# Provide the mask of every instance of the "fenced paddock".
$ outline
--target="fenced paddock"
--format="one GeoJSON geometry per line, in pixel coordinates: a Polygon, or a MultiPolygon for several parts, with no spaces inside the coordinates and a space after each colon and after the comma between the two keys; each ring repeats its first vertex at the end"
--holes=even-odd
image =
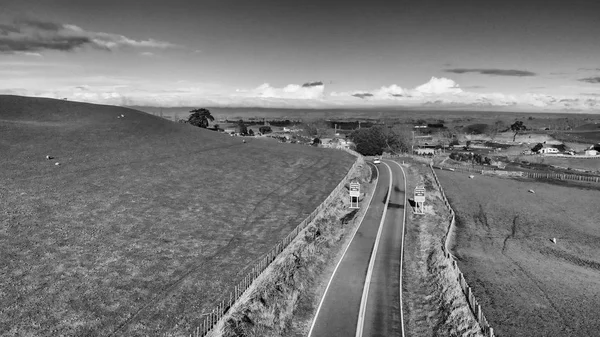
{"type": "Polygon", "coordinates": [[[317,215],[327,207],[346,185],[349,181],[350,177],[364,164],[364,160],[362,156],[354,151],[347,149],[341,149],[355,156],[356,160],[346,175],[322,203],[306,218],[299,224],[287,236],[274,246],[261,260],[257,262],[238,284],[231,289],[205,317],[200,325],[196,327],[194,331],[188,335],[191,337],[203,337],[210,333],[219,321],[250,286],[261,274],[277,257],[298,235],[304,228],[314,220],[317,215]]]}
{"type": "Polygon", "coordinates": [[[456,260],[451,253],[448,247],[450,236],[454,230],[456,221],[455,217],[455,213],[450,204],[440,183],[432,165],[430,166],[433,176],[443,200],[451,215],[450,217],[450,221],[444,241],[443,249],[445,257],[450,260],[453,270],[456,274],[457,279],[466,298],[472,312],[480,326],[483,334],[490,337],[494,337],[494,330],[490,325],[477,299],[474,295],[471,288],[466,281],[463,274],[459,268],[456,260]]]}

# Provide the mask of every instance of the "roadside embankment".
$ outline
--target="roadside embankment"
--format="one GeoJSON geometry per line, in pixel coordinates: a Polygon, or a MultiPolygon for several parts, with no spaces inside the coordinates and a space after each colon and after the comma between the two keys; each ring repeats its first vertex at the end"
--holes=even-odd
{"type": "Polygon", "coordinates": [[[444,247],[450,214],[443,201],[428,165],[421,163],[413,163],[407,171],[407,191],[410,204],[414,205],[412,198],[412,192],[418,182],[424,183],[426,190],[425,215],[414,214],[410,208],[407,213],[404,253],[403,292],[404,323],[407,336],[482,336],[480,327],[472,313],[453,269],[451,260],[445,256],[444,247]]]}
{"type": "Polygon", "coordinates": [[[375,185],[374,177],[368,165],[364,164],[354,175],[351,180],[355,180],[361,183],[361,192],[365,193],[361,198],[361,209],[350,209],[348,185],[340,191],[330,204],[312,221],[250,286],[218,323],[209,336],[306,336],[320,299],[336,263],[360,222],[375,185]]]}

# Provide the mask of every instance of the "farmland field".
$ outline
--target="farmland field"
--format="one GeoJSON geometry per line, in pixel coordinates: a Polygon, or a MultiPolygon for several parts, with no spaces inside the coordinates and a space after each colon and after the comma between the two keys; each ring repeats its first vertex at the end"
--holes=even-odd
{"type": "Polygon", "coordinates": [[[38,335],[43,336],[67,335],[106,336],[187,335],[200,319],[241,276],[277,242],[284,237],[330,193],[355,160],[346,152],[250,139],[245,145],[241,139],[169,121],[130,109],[53,100],[0,96],[0,293],[0,336],[38,335]],[[46,154],[56,158],[46,161],[46,154]]]}
{"type": "Polygon", "coordinates": [[[593,185],[578,188],[525,180],[515,180],[487,177],[476,175],[472,180],[465,174],[436,170],[438,176],[457,215],[456,239],[453,250],[459,261],[459,266],[480,302],[492,327],[499,336],[594,336],[600,331],[600,267],[600,209],[597,204],[600,199],[600,189],[593,185]]]}

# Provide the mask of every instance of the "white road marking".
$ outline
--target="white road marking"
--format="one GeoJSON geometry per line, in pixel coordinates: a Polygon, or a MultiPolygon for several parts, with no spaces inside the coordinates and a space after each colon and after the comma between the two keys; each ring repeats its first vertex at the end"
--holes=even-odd
{"type": "Polygon", "coordinates": [[[363,330],[364,324],[364,317],[366,313],[366,309],[370,284],[373,270],[378,248],[379,243],[382,232],[384,222],[392,190],[393,175],[390,167],[386,162],[382,162],[388,169],[390,176],[390,181],[387,198],[385,204],[383,214],[380,223],[376,239],[371,257],[366,276],[361,302],[357,323],[356,337],[362,337],[363,330]]]}
{"type": "Polygon", "coordinates": [[[400,281],[399,285],[400,293],[400,307],[401,329],[401,336],[404,337],[405,333],[404,332],[404,326],[402,298],[402,282],[403,260],[404,244],[404,240],[406,229],[406,211],[408,203],[407,202],[407,181],[405,173],[403,168],[397,161],[392,161],[399,166],[402,172],[404,179],[404,192],[405,196],[404,205],[403,226],[402,239],[402,247],[400,261],[400,281]]]}
{"type": "Polygon", "coordinates": [[[350,241],[346,247],[342,256],[338,262],[331,276],[324,293],[322,297],[312,322],[308,337],[311,337],[314,328],[319,314],[330,286],[339,266],[340,265],[358,230],[362,224],[362,222],[371,204],[379,178],[379,171],[377,167],[373,165],[373,166],[377,172],[377,178],[374,185],[375,186],[368,202],[367,209],[363,214],[358,225],[355,229],[350,240],[350,241]]]}

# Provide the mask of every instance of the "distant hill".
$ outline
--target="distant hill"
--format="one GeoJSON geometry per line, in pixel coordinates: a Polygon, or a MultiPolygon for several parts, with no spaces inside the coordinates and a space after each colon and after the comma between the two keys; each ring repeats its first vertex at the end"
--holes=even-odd
{"type": "Polygon", "coordinates": [[[253,138],[243,139],[171,121],[132,109],[41,98],[0,96],[0,313],[0,335],[136,336],[157,335],[189,335],[199,323],[203,313],[208,312],[270,248],[283,238],[327,196],[345,175],[355,159],[345,152],[253,138]]]}

